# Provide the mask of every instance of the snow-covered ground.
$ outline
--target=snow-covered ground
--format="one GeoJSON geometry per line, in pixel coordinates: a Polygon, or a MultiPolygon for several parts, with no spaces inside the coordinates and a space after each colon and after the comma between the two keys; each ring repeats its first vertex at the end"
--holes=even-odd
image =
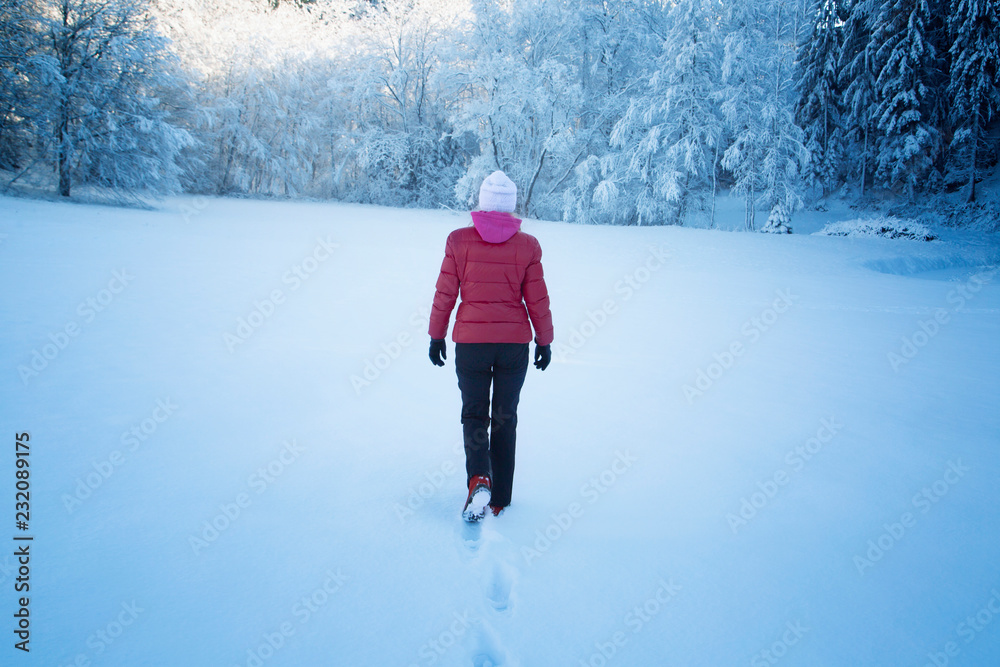
{"type": "MultiPolygon", "coordinates": [[[[184,198],[144,211],[0,198],[0,421],[5,435],[0,493],[7,527],[0,565],[5,658],[41,665],[419,665],[992,665],[1000,661],[1000,378],[1000,279],[997,242],[953,234],[933,243],[795,235],[782,237],[679,228],[607,228],[527,221],[523,227],[542,243],[556,331],[554,362],[544,373],[531,368],[522,394],[513,506],[471,531],[460,520],[464,478],[452,343],[443,370],[427,360],[426,318],[447,232],[467,222],[460,214],[344,205],[184,198]],[[15,651],[14,438],[21,431],[31,436],[31,654],[15,651]]],[[[808,225],[845,219],[839,211],[808,225]]]]}

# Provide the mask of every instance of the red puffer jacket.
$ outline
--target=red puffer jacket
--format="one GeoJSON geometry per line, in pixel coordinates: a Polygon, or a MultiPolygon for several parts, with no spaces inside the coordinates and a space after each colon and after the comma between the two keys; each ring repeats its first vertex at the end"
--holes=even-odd
{"type": "Polygon", "coordinates": [[[532,324],[535,331],[535,342],[539,345],[548,345],[554,340],[548,294],[543,275],[540,244],[534,237],[519,230],[521,221],[507,213],[477,211],[472,213],[474,226],[456,230],[449,235],[431,312],[429,334],[433,339],[445,339],[450,316],[459,294],[461,298],[451,339],[457,343],[529,343],[532,339],[532,324]]]}

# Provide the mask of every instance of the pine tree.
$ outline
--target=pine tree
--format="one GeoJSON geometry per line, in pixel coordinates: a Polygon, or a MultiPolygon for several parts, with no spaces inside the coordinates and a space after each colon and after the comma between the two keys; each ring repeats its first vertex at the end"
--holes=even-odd
{"type": "Polygon", "coordinates": [[[879,13],[872,36],[877,73],[875,115],[879,136],[877,142],[877,177],[886,186],[903,191],[912,199],[932,170],[940,144],[939,128],[933,123],[933,64],[937,55],[927,33],[930,11],[927,0],[888,0],[879,13]]]}
{"type": "Polygon", "coordinates": [[[951,119],[955,129],[951,144],[953,163],[967,174],[967,202],[976,201],[976,182],[980,167],[992,157],[990,144],[987,139],[987,129],[990,123],[1000,112],[1000,0],[953,0],[949,17],[949,27],[952,37],[950,78],[948,86],[948,95],[951,101],[951,119]]]}
{"type": "Polygon", "coordinates": [[[811,155],[810,168],[806,179],[821,186],[823,196],[827,196],[839,178],[840,165],[843,158],[841,92],[839,84],[840,74],[838,59],[841,53],[843,34],[843,13],[839,0],[815,0],[810,15],[814,22],[810,35],[799,48],[798,81],[799,100],[796,112],[796,122],[805,130],[805,144],[811,155]]]}
{"type": "Polygon", "coordinates": [[[723,90],[720,94],[722,111],[733,140],[724,153],[720,164],[734,176],[733,192],[745,196],[745,228],[751,231],[755,229],[755,216],[762,164],[763,115],[764,97],[763,46],[767,37],[764,30],[764,18],[761,5],[757,0],[729,4],[725,23],[729,31],[724,41],[724,57],[722,67],[723,90]]]}
{"type": "Polygon", "coordinates": [[[768,218],[761,232],[779,234],[788,234],[792,233],[792,229],[790,225],[790,215],[784,204],[779,203],[772,208],[768,218]]]}
{"type": "Polygon", "coordinates": [[[925,39],[930,43],[932,54],[927,61],[926,76],[928,91],[928,124],[936,129],[939,137],[937,148],[932,154],[933,164],[925,188],[930,191],[939,191],[943,189],[949,153],[948,139],[953,135],[951,108],[951,100],[948,93],[952,38],[948,26],[948,16],[951,0],[927,0],[930,17],[926,25],[925,39]]]}
{"type": "Polygon", "coordinates": [[[873,0],[853,0],[843,27],[844,37],[838,64],[840,73],[838,81],[840,88],[844,91],[842,104],[844,112],[842,121],[845,129],[845,138],[854,144],[846,152],[849,163],[854,162],[853,171],[857,173],[862,196],[866,193],[872,168],[876,126],[874,107],[876,96],[875,46],[871,40],[875,11],[873,0]]]}

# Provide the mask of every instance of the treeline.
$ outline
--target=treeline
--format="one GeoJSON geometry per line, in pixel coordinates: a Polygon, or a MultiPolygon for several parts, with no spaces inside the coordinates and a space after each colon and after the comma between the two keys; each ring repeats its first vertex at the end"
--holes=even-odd
{"type": "Polygon", "coordinates": [[[472,206],[483,176],[501,168],[520,186],[520,213],[542,218],[613,224],[680,224],[694,216],[712,217],[716,193],[725,188],[746,198],[746,227],[779,230],[806,197],[832,193],[847,184],[876,195],[889,192],[910,197],[964,186],[972,199],[976,179],[997,160],[997,115],[1000,110],[1000,0],[314,0],[306,3],[257,0],[4,0],[0,14],[0,167],[14,178],[49,172],[62,195],[79,185],[95,185],[121,192],[178,192],[316,197],[401,206],[472,206]],[[754,218],[758,209],[771,212],[764,225],[754,218]]]}

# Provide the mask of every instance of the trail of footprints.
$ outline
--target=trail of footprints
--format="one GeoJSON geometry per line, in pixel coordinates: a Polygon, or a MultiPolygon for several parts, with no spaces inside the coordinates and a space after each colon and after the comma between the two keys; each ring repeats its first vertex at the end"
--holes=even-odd
{"type": "Polygon", "coordinates": [[[463,541],[467,559],[480,580],[485,582],[483,612],[476,619],[471,637],[469,660],[474,667],[516,667],[516,663],[505,648],[490,619],[511,614],[516,597],[511,594],[519,571],[502,556],[507,540],[490,526],[486,524],[466,524],[464,528],[463,541]]]}

